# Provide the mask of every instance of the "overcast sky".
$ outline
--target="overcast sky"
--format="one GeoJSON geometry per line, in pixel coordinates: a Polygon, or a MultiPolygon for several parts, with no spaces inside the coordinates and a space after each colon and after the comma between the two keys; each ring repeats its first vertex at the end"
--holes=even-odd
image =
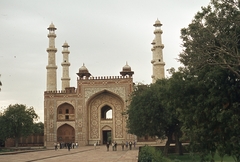
{"type": "MultiPolygon", "coordinates": [[[[165,47],[163,50],[163,57],[165,64],[165,70],[173,67],[177,69],[181,64],[176,60],[181,50],[180,30],[188,26],[196,13],[201,10],[201,6],[206,6],[211,0],[68,0],[0,0],[0,70],[2,85],[0,95],[0,110],[2,110],[11,104],[24,104],[29,107],[33,106],[40,117],[40,121],[43,121],[44,107],[44,92],[46,89],[46,69],[48,54],[46,50],[49,41],[47,37],[48,31],[47,29],[52,22],[57,29],[55,33],[57,36],[55,45],[58,50],[56,54],[57,73],[58,83],[57,88],[61,90],[62,60],[62,46],[65,41],[69,44],[70,77],[71,79],[70,86],[76,87],[77,73],[79,68],[85,63],[85,65],[93,76],[119,76],[123,66],[128,62],[134,72],[134,82],[141,82],[145,84],[151,83],[152,68],[151,59],[152,59],[151,44],[154,37],[154,23],[158,18],[163,25],[162,41],[165,47]]],[[[165,72],[166,76],[169,74],[165,72]]]]}

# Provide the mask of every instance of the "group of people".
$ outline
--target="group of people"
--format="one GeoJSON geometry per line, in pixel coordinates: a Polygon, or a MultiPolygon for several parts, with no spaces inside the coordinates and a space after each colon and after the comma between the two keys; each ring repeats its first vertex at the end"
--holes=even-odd
{"type": "Polygon", "coordinates": [[[75,142],[67,142],[69,143],[59,142],[61,143],[57,142],[59,143],[54,143],[54,146],[55,150],[61,149],[65,148],[69,150],[67,151],[70,151],[70,149],[78,148],[78,142],[74,143],[75,142]]]}
{"type": "MultiPolygon", "coordinates": [[[[132,142],[133,141],[128,141],[130,142],[126,141],[126,142],[122,141],[121,146],[123,152],[124,150],[124,146],[127,150],[129,146],[130,151],[132,148],[132,144],[135,148],[136,145],[136,141],[132,142]]],[[[111,144],[112,148],[112,151],[117,151],[117,147],[118,143],[115,141],[114,140],[111,144]]],[[[109,151],[110,143],[111,142],[107,142],[106,147],[107,147],[107,151],[109,151]]]]}

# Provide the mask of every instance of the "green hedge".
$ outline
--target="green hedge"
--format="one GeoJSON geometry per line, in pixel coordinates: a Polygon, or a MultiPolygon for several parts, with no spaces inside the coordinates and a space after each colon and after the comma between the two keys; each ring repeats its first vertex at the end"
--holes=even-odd
{"type": "Polygon", "coordinates": [[[163,156],[162,152],[159,149],[158,151],[155,147],[147,146],[147,145],[143,147],[142,146],[139,152],[138,161],[139,162],[171,162],[171,160],[163,156]]]}

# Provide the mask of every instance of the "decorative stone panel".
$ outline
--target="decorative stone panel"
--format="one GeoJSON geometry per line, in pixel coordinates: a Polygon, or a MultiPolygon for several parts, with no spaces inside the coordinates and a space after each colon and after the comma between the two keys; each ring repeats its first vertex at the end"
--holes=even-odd
{"type": "Polygon", "coordinates": [[[84,89],[85,91],[85,104],[86,102],[89,98],[95,94],[104,90],[107,90],[114,93],[115,94],[119,95],[122,99],[125,99],[125,88],[123,87],[107,87],[109,88],[103,87],[99,87],[95,88],[97,87],[91,88],[93,87],[88,87],[84,89]]]}

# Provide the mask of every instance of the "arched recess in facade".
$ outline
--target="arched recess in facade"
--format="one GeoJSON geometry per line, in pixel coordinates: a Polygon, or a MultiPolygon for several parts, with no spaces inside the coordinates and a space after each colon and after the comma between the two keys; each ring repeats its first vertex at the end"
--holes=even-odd
{"type": "Polygon", "coordinates": [[[58,106],[57,111],[57,121],[74,121],[75,119],[75,112],[74,107],[70,104],[65,102],[65,103],[62,104],[58,106]]]}
{"type": "Polygon", "coordinates": [[[109,128],[113,128],[111,130],[111,136],[112,140],[116,140],[118,139],[120,140],[125,138],[124,135],[124,130],[125,132],[124,125],[125,127],[124,121],[125,123],[124,117],[122,114],[124,110],[124,102],[122,98],[116,94],[106,90],[104,90],[90,97],[87,103],[87,107],[89,119],[89,123],[88,127],[89,131],[89,144],[94,143],[94,141],[99,141],[102,143],[104,142],[102,138],[102,133],[103,133],[101,128],[108,126],[109,128]],[[110,120],[102,120],[101,117],[101,112],[102,108],[107,107],[105,106],[110,107],[107,109],[112,109],[112,119],[110,120]]]}
{"type": "Polygon", "coordinates": [[[67,124],[64,124],[58,128],[57,131],[57,141],[60,142],[68,143],[71,142],[75,142],[75,130],[72,126],[67,124]]]}
{"type": "Polygon", "coordinates": [[[57,107],[57,141],[60,142],[75,142],[75,111],[73,105],[70,104],[66,102],[65,102],[61,104],[57,107]]]}

